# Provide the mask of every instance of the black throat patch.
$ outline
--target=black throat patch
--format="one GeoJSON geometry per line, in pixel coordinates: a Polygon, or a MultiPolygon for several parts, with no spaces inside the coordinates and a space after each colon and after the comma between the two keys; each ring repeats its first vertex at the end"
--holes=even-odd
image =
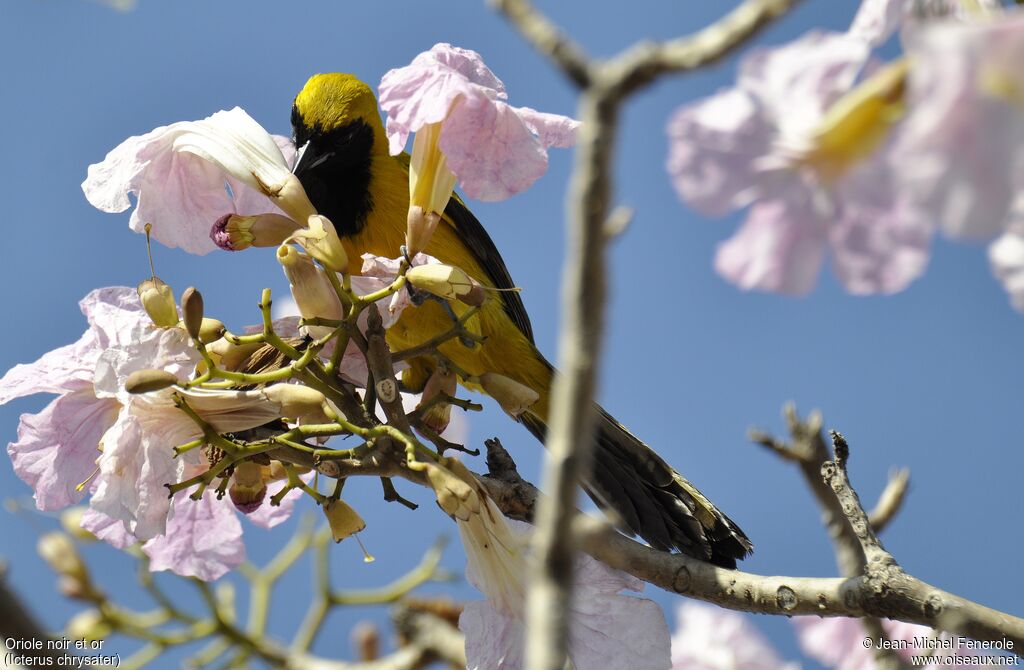
{"type": "Polygon", "coordinates": [[[365,121],[357,120],[328,131],[305,125],[297,109],[293,107],[292,120],[296,146],[305,149],[293,172],[299,179],[316,210],[331,220],[339,235],[347,237],[357,235],[366,224],[366,218],[374,206],[370,189],[370,168],[373,130],[365,121]]]}

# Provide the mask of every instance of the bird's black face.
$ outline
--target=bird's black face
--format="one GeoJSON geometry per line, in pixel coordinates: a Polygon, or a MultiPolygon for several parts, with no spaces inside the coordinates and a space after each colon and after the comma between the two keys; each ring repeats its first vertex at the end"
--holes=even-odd
{"type": "Polygon", "coordinates": [[[357,119],[329,130],[307,125],[297,107],[293,106],[292,117],[294,140],[300,154],[292,172],[298,177],[311,201],[319,213],[330,219],[340,236],[353,236],[359,233],[365,225],[367,216],[374,206],[370,190],[370,170],[373,130],[366,122],[357,119]]]}

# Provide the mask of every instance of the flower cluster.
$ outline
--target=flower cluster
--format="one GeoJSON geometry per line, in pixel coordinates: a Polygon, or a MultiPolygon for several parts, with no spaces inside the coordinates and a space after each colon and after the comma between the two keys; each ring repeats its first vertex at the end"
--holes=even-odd
{"type": "MultiPolygon", "coordinates": [[[[88,200],[100,210],[117,213],[132,208],[129,226],[164,244],[196,253],[270,246],[289,284],[296,315],[273,319],[268,290],[261,301],[262,324],[236,334],[206,312],[200,292],[191,287],[176,301],[174,290],[154,274],[136,288],[116,287],[94,290],[80,304],[89,326],[79,341],[46,354],[35,363],[16,366],[0,380],[0,403],[39,392],[58,396],[40,413],[22,416],[18,439],[8,447],[17,474],[33,488],[38,508],[52,511],[87,501],[79,520],[85,530],[121,549],[140,542],[152,568],[213,581],[241,563],[245,553],[240,515],[262,528],[282,523],[303,493],[320,505],[337,542],[365,528],[363,518],[340,497],[342,475],[332,494],[321,493],[311,477],[313,465],[328,479],[331,461],[352,458],[353,450],[329,448],[330,437],[355,435],[365,441],[362,447],[411,469],[447,472],[443,450],[453,448],[452,409],[458,382],[485,390],[514,416],[537,400],[537,392],[494,372],[467,373],[435,351],[439,363],[412,401],[400,400],[395,376],[408,364],[382,346],[384,332],[398,324],[404,311],[435,300],[452,316],[451,332],[434,338],[473,348],[482,336],[473,315],[489,297],[484,288],[466,272],[422,253],[459,180],[471,196],[500,199],[528,187],[546,169],[546,148],[572,143],[575,121],[508,105],[502,84],[475,53],[440,44],[405,69],[389,72],[381,86],[393,153],[400,153],[409,133],[417,133],[410,169],[410,230],[405,249],[393,248],[394,259],[361,253],[360,264],[351,263],[352,247],[330,219],[318,213],[293,168],[301,154],[288,138],[270,135],[240,108],[219,112],[199,121],[175,123],[126,140],[90,169],[82,186],[88,200]]],[[[518,553],[512,583],[501,588],[521,588],[523,573],[519,542],[505,528],[506,546],[518,553]]],[[[465,540],[471,547],[493,528],[480,525],[479,503],[465,540]]],[[[503,613],[514,618],[521,603],[507,601],[503,613]]],[[[492,502],[486,500],[486,515],[501,518],[492,502]]],[[[638,586],[624,581],[609,592],[638,586]]],[[[648,615],[661,613],[649,602],[648,615]]]]}
{"type": "Polygon", "coordinates": [[[1019,270],[1024,264],[1015,194],[1024,186],[1024,123],[1021,69],[1016,66],[1024,55],[1024,15],[992,1],[914,2],[907,0],[865,0],[847,33],[811,33],[787,45],[751,52],[742,62],[736,86],[677,111],[670,123],[668,168],[681,199],[709,216],[750,206],[743,225],[716,253],[715,266],[720,275],[744,288],[800,294],[812,289],[827,250],[836,274],[846,290],[858,294],[899,292],[924,272],[932,233],[983,239],[999,236],[990,251],[993,267],[1018,306],[1024,304],[1019,270]],[[902,27],[903,56],[886,64],[876,59],[872,51],[902,27]]]}

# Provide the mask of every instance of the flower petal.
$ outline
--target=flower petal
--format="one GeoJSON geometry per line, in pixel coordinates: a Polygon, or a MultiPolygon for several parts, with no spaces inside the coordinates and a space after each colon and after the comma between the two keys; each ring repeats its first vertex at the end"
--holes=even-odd
{"type": "Polygon", "coordinates": [[[239,202],[258,213],[279,211],[277,207],[257,190],[254,173],[270,184],[289,169],[278,143],[241,109],[235,108],[195,122],[181,122],[158,128],[144,135],[129,138],[113,149],[101,163],[91,165],[82,187],[88,201],[102,211],[121,212],[132,206],[129,194],[135,194],[138,203],[128,223],[132,230],[144,232],[145,223],[153,223],[153,238],[170,247],[179,247],[191,253],[204,254],[218,248],[209,238],[210,227],[222,214],[236,212],[239,202]]]}
{"type": "Polygon", "coordinates": [[[923,274],[928,262],[932,225],[905,198],[893,192],[891,171],[870,166],[870,170],[859,180],[849,180],[846,185],[841,212],[829,232],[835,272],[849,293],[861,295],[879,293],[890,294],[903,290],[909,283],[923,274]]]}
{"type": "Polygon", "coordinates": [[[547,171],[547,151],[519,116],[517,110],[506,103],[476,97],[463,99],[452,111],[441,132],[440,147],[447,157],[449,169],[457,176],[465,194],[469,197],[486,201],[502,200],[527,188],[547,171]]]}
{"type": "Polygon", "coordinates": [[[807,293],[814,287],[823,259],[826,227],[811,213],[809,206],[802,206],[789,201],[774,200],[756,203],[737,233],[718,247],[715,258],[715,269],[720,275],[744,289],[777,292],[798,295],[807,293]]]}
{"type": "Polygon", "coordinates": [[[45,354],[34,363],[14,365],[0,380],[0,404],[4,404],[14,399],[38,393],[65,393],[72,392],[91,386],[92,370],[100,350],[96,343],[96,335],[88,330],[77,342],[56,349],[45,354]]]}
{"type": "Polygon", "coordinates": [[[138,540],[126,530],[122,521],[110,517],[90,507],[82,514],[81,527],[117,549],[125,549],[135,544],[138,540]]]}
{"type": "Polygon", "coordinates": [[[628,596],[607,594],[595,596],[579,594],[573,599],[569,638],[570,658],[575,668],[620,668],[624,670],[660,670],[669,666],[671,645],[668,627],[662,609],[651,600],[628,596]]]}
{"type": "Polygon", "coordinates": [[[903,187],[936,218],[940,226],[950,235],[985,239],[997,234],[1007,225],[1016,190],[1024,171],[1024,74],[1018,64],[1024,61],[1024,14],[1015,12],[998,21],[970,24],[947,22],[924,26],[908,33],[905,40],[907,54],[913,61],[907,93],[908,116],[895,151],[903,187]]]}
{"type": "Polygon", "coordinates": [[[895,33],[902,21],[908,8],[908,0],[864,0],[854,18],[849,30],[851,35],[867,42],[872,46],[879,46],[895,33]]]}
{"type": "Polygon", "coordinates": [[[211,491],[195,502],[184,493],[178,494],[175,498],[165,534],[147,541],[142,550],[150,557],[150,570],[155,571],[170,570],[181,576],[194,577],[204,581],[214,581],[242,563],[245,558],[245,548],[242,539],[242,529],[236,514],[227,500],[217,500],[215,495],[211,491]]]}
{"type": "Polygon", "coordinates": [[[754,98],[738,87],[720,92],[696,104],[685,106],[676,111],[668,125],[669,149],[667,168],[680,198],[702,213],[712,216],[722,215],[746,205],[752,200],[757,179],[755,159],[769,151],[771,139],[771,129],[762,117],[754,98]]]}
{"type": "MultiPolygon", "coordinates": [[[[271,506],[267,501],[279,492],[287,483],[281,482],[269,486],[263,503],[254,511],[246,515],[247,519],[257,526],[268,529],[272,528],[287,520],[293,513],[296,502],[302,497],[303,493],[300,489],[294,489],[285,495],[279,506],[271,506]]],[[[301,477],[307,484],[313,479],[313,472],[301,477]]]]}
{"type": "MultiPolygon", "coordinates": [[[[525,628],[521,619],[506,616],[496,610],[486,601],[466,602],[459,619],[459,628],[465,634],[466,646],[467,670],[516,670],[523,667],[525,662],[523,654],[525,635],[525,628]]],[[[607,667],[602,664],[595,667],[607,667]]]]}
{"type": "Polygon", "coordinates": [[[137,417],[131,411],[123,410],[115,423],[103,436],[103,452],[99,460],[100,472],[91,504],[96,510],[112,518],[125,522],[125,528],[142,541],[164,533],[169,507],[166,485],[178,482],[183,463],[174,459],[172,448],[180,443],[167,436],[147,434],[137,417]]]}
{"type": "Polygon", "coordinates": [[[90,387],[62,395],[37,414],[25,414],[21,416],[18,431],[18,441],[10,444],[8,450],[16,474],[32,488],[37,507],[45,511],[57,510],[74,504],[82,499],[88,487],[80,491],[75,488],[89,479],[96,467],[101,437],[115,422],[120,406],[115,400],[96,399],[90,387]]]}
{"type": "Polygon", "coordinates": [[[386,123],[391,155],[397,155],[405,149],[409,135],[428,124],[442,122],[460,97],[480,95],[492,99],[505,99],[504,85],[487,67],[478,53],[440,42],[429,51],[419,54],[409,66],[390,70],[382,79],[379,88],[379,105],[388,114],[386,123]]]}

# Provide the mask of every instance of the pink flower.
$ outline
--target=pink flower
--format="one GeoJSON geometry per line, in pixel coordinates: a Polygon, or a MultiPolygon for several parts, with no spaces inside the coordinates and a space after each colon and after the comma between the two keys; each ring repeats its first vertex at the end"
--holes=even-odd
{"type": "Polygon", "coordinates": [[[226,499],[218,500],[214,491],[207,491],[199,501],[192,501],[185,492],[179,493],[175,497],[165,533],[150,540],[143,545],[143,551],[150,559],[150,570],[155,571],[170,570],[182,576],[192,576],[205,581],[214,581],[242,563],[245,558],[245,547],[242,541],[242,528],[236,513],[226,499]]]}
{"type": "MultiPolygon", "coordinates": [[[[80,304],[91,326],[78,342],[47,353],[34,364],[14,366],[0,381],[0,403],[39,392],[60,394],[39,414],[22,416],[18,441],[8,447],[17,474],[33,488],[38,508],[52,511],[75,503],[91,492],[90,508],[83,516],[83,527],[120,549],[148,539],[143,549],[151,556],[153,569],[170,569],[185,575],[214,579],[235,566],[245,557],[240,528],[230,501],[207,496],[197,503],[180,494],[171,505],[165,486],[205,469],[193,453],[174,460],[172,448],[201,435],[195,424],[170,401],[169,391],[135,396],[124,391],[124,380],[135,370],[157,367],[183,377],[191,373],[200,359],[183,328],[155,328],[140,304],[135,288],[115,287],[92,291],[80,304]]],[[[179,391],[206,420],[222,431],[243,430],[280,416],[280,408],[257,392],[196,391],[179,391]]],[[[262,506],[249,517],[258,525],[269,528],[286,519],[300,492],[294,491],[286,495],[280,507],[262,506]]],[[[280,491],[284,483],[271,485],[268,496],[280,491]]]]}
{"type": "Polygon", "coordinates": [[[295,151],[288,138],[270,135],[241,109],[237,107],[229,111],[222,111],[200,121],[175,123],[126,140],[109,152],[103,161],[90,166],[82,188],[90,204],[106,212],[122,212],[131,206],[130,193],[138,200],[128,225],[137,232],[143,232],[145,223],[153,223],[153,237],[169,247],[179,247],[191,253],[204,254],[218,248],[210,238],[211,225],[225,214],[281,213],[280,209],[259,190],[258,181],[271,185],[281,182],[289,174],[295,151]]]}
{"type": "MultiPolygon", "coordinates": [[[[80,486],[95,473],[101,437],[116,421],[121,405],[113,395],[98,395],[94,385],[95,373],[101,355],[113,356],[118,346],[142,340],[144,333],[158,334],[139,303],[135,290],[123,286],[94,290],[80,302],[80,306],[91,326],[76,343],[51,351],[32,364],[14,366],[0,381],[0,403],[36,393],[55,393],[59,396],[39,413],[21,416],[17,441],[7,446],[16,474],[32,487],[38,509],[50,511],[65,507],[80,501],[93,486],[80,486]]],[[[148,361],[140,358],[139,367],[146,367],[148,361]]]]}
{"type": "Polygon", "coordinates": [[[458,178],[467,196],[483,200],[501,200],[527,188],[547,170],[547,148],[572,146],[579,123],[567,117],[509,106],[504,85],[487,67],[478,53],[442,43],[416,57],[410,65],[389,71],[382,79],[379,89],[380,105],[388,115],[386,126],[392,155],[397,155],[405,149],[409,135],[433,124],[442,124],[439,145],[450,169],[458,178]]]}
{"type": "Polygon", "coordinates": [[[831,251],[835,272],[848,291],[859,294],[898,292],[924,271],[931,228],[893,185],[893,173],[885,157],[889,117],[885,112],[899,80],[898,65],[880,70],[861,81],[861,75],[869,65],[869,48],[863,41],[839,34],[812,33],[786,46],[753,52],[742,62],[737,85],[677,111],[669,124],[670,150],[667,166],[680,197],[701,212],[716,216],[753,204],[738,233],[719,247],[714,264],[719,274],[743,288],[797,294],[812,290],[827,250],[831,251]],[[867,117],[872,121],[865,130],[861,125],[867,117]]]}
{"type": "Polygon", "coordinates": [[[695,602],[686,602],[677,609],[677,628],[672,638],[672,670],[796,670],[800,666],[796,663],[783,663],[776,652],[756,627],[750,622],[749,618],[736,612],[695,602]]]}
{"type": "Polygon", "coordinates": [[[949,235],[979,238],[995,236],[1006,227],[1015,195],[1024,185],[1024,68],[1024,14],[1018,11],[975,23],[940,22],[921,26],[905,35],[905,47],[911,62],[907,95],[908,116],[893,158],[898,161],[900,183],[949,235]]]}
{"type": "MultiPolygon", "coordinates": [[[[651,600],[620,594],[624,590],[640,592],[645,584],[632,576],[608,567],[584,554],[576,558],[575,581],[569,636],[569,656],[573,667],[642,670],[668,668],[670,644],[668,628],[660,607],[651,600]]],[[[485,499],[489,509],[480,515],[481,519],[495,518],[499,525],[507,525],[513,532],[507,535],[498,529],[487,535],[493,548],[484,543],[482,551],[471,538],[475,533],[461,520],[459,526],[468,557],[467,580],[487,596],[487,600],[466,603],[458,625],[466,636],[467,667],[473,670],[512,670],[523,667],[524,628],[522,595],[525,591],[525,542],[533,526],[504,518],[490,500],[485,499]],[[499,562],[490,554],[491,550],[507,554],[499,562]]]]}
{"type": "MultiPolygon", "coordinates": [[[[803,616],[792,619],[801,648],[808,656],[828,667],[837,670],[872,670],[876,667],[874,646],[865,648],[863,644],[867,636],[861,620],[852,618],[825,618],[803,616]]],[[[973,650],[959,646],[955,640],[944,634],[937,637],[950,647],[929,647],[929,641],[934,633],[929,627],[897,621],[885,620],[882,624],[890,640],[905,647],[897,652],[908,662],[915,656],[923,656],[933,652],[940,658],[978,656],[973,650]]],[[[928,663],[919,667],[934,668],[952,664],[928,663]]]]}

